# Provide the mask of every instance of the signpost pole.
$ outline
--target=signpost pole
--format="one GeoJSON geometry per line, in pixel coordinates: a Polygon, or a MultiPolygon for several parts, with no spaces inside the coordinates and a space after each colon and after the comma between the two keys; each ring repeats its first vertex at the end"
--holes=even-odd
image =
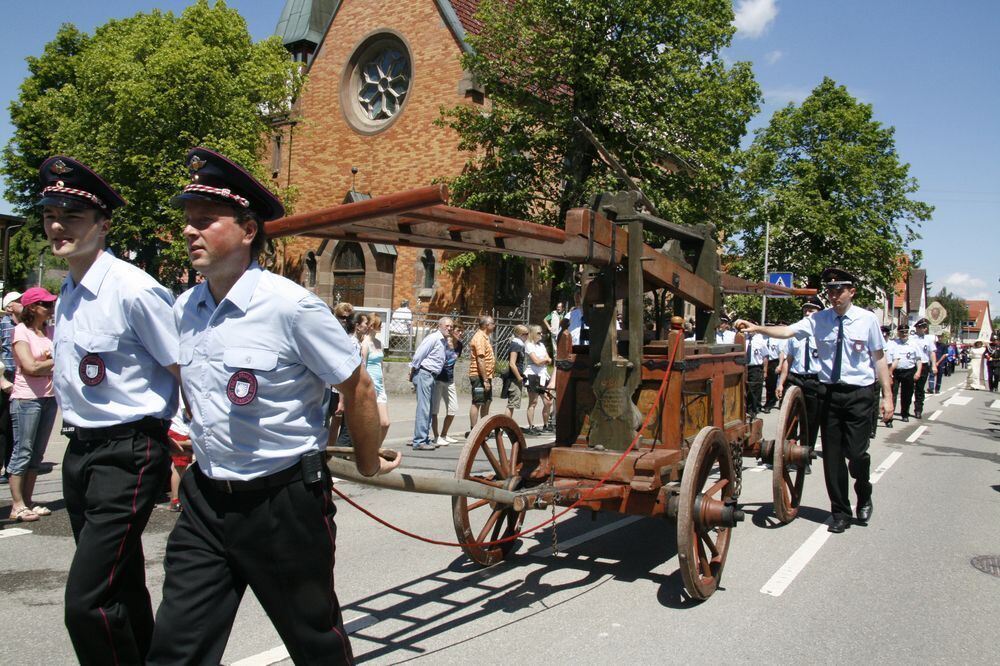
{"type": "MultiPolygon", "coordinates": [[[[766,218],[765,223],[766,223],[765,240],[764,271],[764,281],[768,281],[769,269],[769,241],[770,229],[769,218],[766,218]]],[[[767,295],[766,292],[762,295],[762,304],[760,324],[765,325],[766,321],[767,295]]]]}

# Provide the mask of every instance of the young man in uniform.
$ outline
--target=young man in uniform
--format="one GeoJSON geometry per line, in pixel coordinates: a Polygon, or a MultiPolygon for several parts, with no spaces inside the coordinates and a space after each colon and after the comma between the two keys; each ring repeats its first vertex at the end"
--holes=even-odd
{"type": "Polygon", "coordinates": [[[334,589],[335,512],[323,450],[328,437],[324,427],[326,385],[335,385],[344,403],[360,473],[370,476],[396,468],[400,458],[391,463],[379,457],[380,426],[374,389],[352,341],[324,303],[301,286],[262,269],[256,259],[265,242],[263,222],[283,216],[282,203],[243,168],[211,150],[196,147],[186,157],[192,180],[171,202],[184,208],[184,235],[192,265],[206,280],[178,298],[174,311],[180,338],[180,367],[183,390],[191,410],[190,436],[197,460],[180,483],[183,510],[167,543],[163,594],[147,664],[219,664],[243,594],[249,585],[269,616],[295,663],[345,664],[354,661],[334,589]]]}
{"type": "Polygon", "coordinates": [[[766,377],[766,363],[768,354],[765,336],[749,331],[745,342],[747,349],[747,409],[751,420],[761,411],[761,395],[766,377]]]}
{"type": "MultiPolygon", "coordinates": [[[[784,352],[785,361],[782,365],[775,392],[779,400],[784,394],[786,384],[799,387],[804,396],[808,429],[806,439],[801,443],[814,448],[819,430],[819,410],[821,387],[818,378],[818,353],[815,340],[811,334],[801,339],[791,338],[786,341],[784,352]]],[[[823,309],[821,301],[813,295],[803,303],[801,310],[803,317],[806,318],[823,309]]]]}
{"type": "Polygon", "coordinates": [[[915,384],[915,417],[921,420],[925,398],[925,391],[929,376],[936,373],[937,358],[936,347],[936,338],[928,333],[929,323],[927,319],[921,318],[914,324],[915,334],[912,339],[912,343],[916,346],[920,353],[920,360],[923,366],[922,371],[918,371],[914,376],[915,384]]]}
{"type": "Polygon", "coordinates": [[[715,339],[716,344],[735,344],[735,331],[731,330],[731,318],[723,313],[719,318],[719,324],[716,332],[715,339]]]}
{"type": "Polygon", "coordinates": [[[893,413],[888,370],[883,351],[884,346],[877,318],[873,313],[852,304],[857,279],[845,270],[830,267],[823,271],[822,278],[831,307],[789,326],[763,327],[740,321],[736,323],[737,328],[781,338],[814,336],[819,356],[819,380],[823,385],[820,412],[825,477],[833,518],[829,531],[840,534],[851,526],[851,507],[848,488],[848,471],[854,479],[857,496],[857,516],[860,524],[867,524],[872,514],[869,444],[870,416],[875,398],[871,386],[877,379],[883,389],[882,417],[889,420],[893,413]]]}
{"type": "Polygon", "coordinates": [[[915,381],[922,374],[924,367],[918,347],[910,341],[908,331],[905,327],[901,327],[898,332],[898,337],[887,345],[886,355],[892,380],[893,402],[897,403],[897,397],[901,397],[900,403],[901,422],[908,422],[914,389],[915,381]]]}
{"type": "MultiPolygon", "coordinates": [[[[893,358],[891,352],[891,336],[892,326],[889,324],[883,324],[880,328],[883,337],[884,351],[886,362],[890,369],[890,381],[893,391],[895,391],[895,385],[892,379],[892,372],[891,370],[893,358]]],[[[879,408],[881,392],[881,387],[877,381],[873,386],[873,392],[876,397],[876,402],[872,411],[871,418],[871,425],[870,438],[875,438],[877,431],[877,425],[879,418],[879,408]]],[[[893,422],[890,420],[884,422],[887,428],[892,428],[893,422]]],[[[894,404],[895,402],[895,392],[894,394],[894,404]]]]}
{"type": "Polygon", "coordinates": [[[149,646],[153,628],[153,614],[146,584],[141,536],[157,498],[161,496],[170,470],[167,424],[176,410],[178,345],[170,292],[141,270],[116,258],[105,248],[112,212],[126,202],[89,167],[66,156],[53,156],[41,165],[43,224],[53,254],[66,260],[70,271],[61,288],[55,314],[53,382],[56,397],[63,414],[63,433],[69,436],[62,473],[65,502],[77,547],[68,575],[65,596],[65,622],[81,664],[141,663],[149,646]]]}
{"type": "Polygon", "coordinates": [[[767,355],[765,375],[765,401],[762,411],[764,413],[768,413],[777,406],[778,397],[775,392],[779,373],[779,364],[781,363],[785,345],[782,341],[765,336],[765,342],[767,349],[767,355]]]}

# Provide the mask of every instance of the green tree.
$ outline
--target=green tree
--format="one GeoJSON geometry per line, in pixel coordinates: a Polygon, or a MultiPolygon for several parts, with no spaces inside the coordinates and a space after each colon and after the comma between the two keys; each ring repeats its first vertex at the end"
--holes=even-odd
{"type": "Polygon", "coordinates": [[[898,258],[917,237],[920,223],[930,218],[934,208],[910,197],[919,187],[909,173],[909,165],[901,162],[894,143],[894,129],[874,120],[871,105],[858,102],[844,87],[826,77],[800,106],[791,104],[776,112],[766,127],[759,129],[746,155],[740,181],[744,205],[740,233],[731,237],[729,247],[733,271],[743,276],[759,278],[763,273],[765,225],[770,222],[769,269],[791,271],[816,287],[823,267],[836,264],[860,275],[859,303],[870,302],[879,288],[890,294],[901,270],[898,258]]]}
{"type": "Polygon", "coordinates": [[[35,203],[39,197],[37,168],[49,154],[64,153],[85,161],[112,183],[130,203],[116,214],[109,243],[120,255],[127,254],[152,273],[161,273],[168,281],[186,261],[178,211],[168,206],[168,199],[188,181],[183,158],[189,148],[202,144],[224,152],[265,178],[259,159],[267,133],[269,116],[285,109],[302,82],[297,67],[276,37],[254,44],[240,15],[220,0],[213,5],[201,0],[178,15],[157,11],[108,22],[89,36],[65,24],[39,57],[28,58],[29,72],[10,111],[15,133],[3,152],[0,171],[6,178],[6,196],[29,221],[14,242],[11,257],[12,282],[22,278],[39,257],[27,255],[32,243],[43,235],[35,203]]]}
{"type": "Polygon", "coordinates": [[[462,106],[445,111],[443,121],[459,132],[462,148],[475,154],[464,173],[450,183],[454,199],[466,207],[560,226],[569,207],[586,205],[593,193],[622,187],[573,121],[578,116],[622,163],[668,220],[691,223],[731,219],[736,201],[730,188],[739,142],[758,107],[759,91],[748,63],[727,64],[720,55],[734,34],[731,0],[517,0],[483,0],[477,15],[483,26],[481,32],[468,38],[476,52],[463,57],[463,66],[472,73],[490,100],[486,107],[462,106]]]}

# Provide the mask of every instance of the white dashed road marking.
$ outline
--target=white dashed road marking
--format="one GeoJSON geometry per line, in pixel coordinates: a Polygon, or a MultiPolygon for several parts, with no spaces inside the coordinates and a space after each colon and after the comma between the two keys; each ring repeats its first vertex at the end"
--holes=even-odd
{"type": "MultiPolygon", "coordinates": [[[[781,595],[826,542],[832,534],[827,529],[832,519],[828,519],[824,524],[820,525],[765,584],[759,591],[764,594],[776,597],[781,595]]],[[[871,476],[871,483],[875,484],[894,463],[902,456],[902,452],[897,451],[890,454],[876,469],[871,476]]]]}
{"type": "Polygon", "coordinates": [[[943,410],[937,410],[927,418],[930,421],[936,421],[940,416],[943,412],[943,410]]]}
{"type": "Polygon", "coordinates": [[[948,406],[954,405],[957,406],[964,406],[969,404],[973,399],[973,398],[969,396],[965,396],[955,395],[943,403],[943,405],[948,406]]]}
{"type": "Polygon", "coordinates": [[[928,428],[928,426],[924,425],[917,428],[906,440],[907,443],[912,443],[916,441],[928,428]]]}
{"type": "Polygon", "coordinates": [[[0,531],[0,539],[5,538],[28,534],[32,534],[31,530],[20,528],[8,528],[0,531]]]}

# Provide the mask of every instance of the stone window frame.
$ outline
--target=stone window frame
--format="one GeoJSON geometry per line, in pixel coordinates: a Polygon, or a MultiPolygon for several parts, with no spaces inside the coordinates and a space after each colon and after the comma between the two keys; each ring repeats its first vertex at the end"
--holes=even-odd
{"type": "Polygon", "coordinates": [[[351,129],[361,135],[370,136],[386,131],[404,114],[415,89],[418,79],[413,54],[414,52],[408,40],[398,31],[383,27],[372,31],[360,39],[352,49],[341,76],[339,94],[342,117],[351,129]],[[410,78],[406,96],[398,112],[391,118],[379,121],[371,121],[358,112],[358,105],[356,100],[355,75],[361,65],[372,56],[381,42],[397,41],[409,60],[410,78]]]}

